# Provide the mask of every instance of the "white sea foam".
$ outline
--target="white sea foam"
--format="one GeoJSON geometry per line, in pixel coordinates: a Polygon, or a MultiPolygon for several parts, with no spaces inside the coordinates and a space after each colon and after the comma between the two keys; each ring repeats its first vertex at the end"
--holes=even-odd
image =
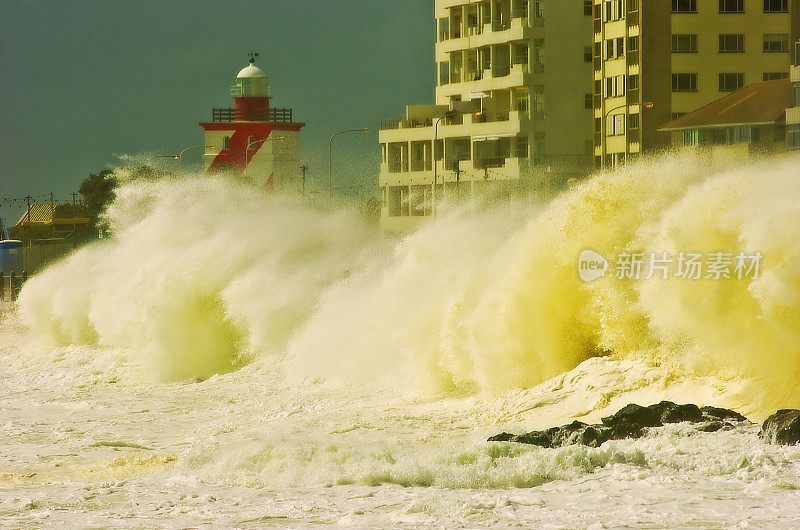
{"type": "Polygon", "coordinates": [[[199,378],[236,369],[263,355],[286,367],[287,376],[296,380],[381,381],[429,394],[453,390],[494,394],[537,385],[599,354],[659,362],[677,371],[750,382],[736,407],[758,417],[780,406],[800,406],[800,167],[797,157],[734,168],[687,155],[667,156],[596,175],[538,208],[503,203],[475,212],[455,211],[403,238],[389,241],[347,209],[330,213],[284,197],[262,197],[246,187],[210,177],[128,181],[107,213],[117,237],[85,248],[32,278],[23,290],[19,305],[29,326],[59,344],[79,342],[123,348],[149,371],[166,381],[199,378]],[[761,252],[764,257],[758,280],[664,280],[622,281],[609,277],[586,284],[576,274],[577,257],[587,247],[609,257],[625,251],[761,252]]]}

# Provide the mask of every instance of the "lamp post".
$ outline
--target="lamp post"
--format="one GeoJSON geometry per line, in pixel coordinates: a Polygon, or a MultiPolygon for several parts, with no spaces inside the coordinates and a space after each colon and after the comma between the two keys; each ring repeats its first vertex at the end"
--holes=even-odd
{"type": "Polygon", "coordinates": [[[366,133],[370,132],[370,128],[358,128],[354,129],[350,129],[337,132],[332,135],[329,140],[329,161],[328,184],[328,197],[329,205],[332,201],[332,151],[333,139],[337,136],[342,134],[355,132],[366,133]]]}
{"type": "MultiPolygon", "coordinates": [[[[432,148],[433,168],[434,168],[433,177],[433,181],[431,201],[431,213],[435,218],[435,208],[436,200],[435,193],[437,181],[437,165],[435,149],[436,149],[436,142],[438,139],[438,128],[439,124],[444,118],[448,118],[456,115],[458,113],[454,110],[448,110],[440,117],[435,121],[434,128],[434,136],[432,148]]],[[[444,161],[444,146],[443,144],[442,155],[444,161]]]]}
{"type": "Polygon", "coordinates": [[[279,136],[274,138],[266,138],[258,140],[255,140],[247,144],[245,151],[245,170],[249,162],[249,154],[251,147],[257,144],[266,142],[271,140],[274,141],[281,141],[279,142],[285,141],[285,136],[279,136]]]}
{"type": "MultiPolygon", "coordinates": [[[[605,112],[603,118],[603,129],[604,133],[602,136],[602,143],[603,147],[602,151],[603,163],[602,165],[605,165],[605,159],[608,154],[607,149],[607,127],[607,119],[611,112],[624,108],[628,107],[627,103],[612,108],[605,112]]],[[[649,110],[655,107],[653,102],[645,102],[640,105],[645,110],[649,110]]],[[[641,128],[641,121],[640,126],[641,128]]],[[[626,150],[627,153],[627,147],[626,150]]]]}

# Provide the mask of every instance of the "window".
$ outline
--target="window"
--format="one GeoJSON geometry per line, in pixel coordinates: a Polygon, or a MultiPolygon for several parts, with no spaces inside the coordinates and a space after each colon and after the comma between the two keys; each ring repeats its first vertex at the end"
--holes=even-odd
{"type": "Polygon", "coordinates": [[[635,75],[629,75],[628,78],[628,90],[635,90],[639,88],[638,84],[639,78],[638,74],[633,74],[635,75]]]}
{"type": "Polygon", "coordinates": [[[719,53],[741,53],[745,51],[744,42],[744,34],[721,34],[719,37],[719,53]]]}
{"type": "Polygon", "coordinates": [[[697,0],[672,0],[672,13],[697,13],[697,0]]]}
{"type": "Polygon", "coordinates": [[[594,85],[594,93],[598,95],[600,95],[602,90],[602,81],[598,80],[595,80],[594,85]]]}
{"type": "Polygon", "coordinates": [[[628,11],[632,12],[634,11],[638,11],[639,7],[639,0],[628,0],[628,11]]]}
{"type": "Polygon", "coordinates": [[[527,114],[529,109],[529,96],[527,92],[524,93],[517,96],[516,105],[516,110],[521,113],[527,114]]]}
{"type": "Polygon", "coordinates": [[[449,62],[441,62],[440,67],[439,84],[444,85],[448,84],[450,79],[450,66],[449,62]]]}
{"type": "Polygon", "coordinates": [[[601,131],[602,123],[602,119],[600,118],[595,118],[594,123],[595,121],[595,126],[594,128],[595,132],[599,132],[601,131]]]}
{"type": "Polygon", "coordinates": [[[800,149],[800,126],[795,125],[787,129],[787,144],[789,150],[796,150],[800,149]]]}
{"type": "Polygon", "coordinates": [[[584,62],[589,63],[591,63],[593,59],[593,50],[591,46],[585,46],[584,49],[584,62]]]}
{"type": "Polygon", "coordinates": [[[675,112],[671,113],[671,120],[675,120],[686,114],[685,112],[675,112]]]}
{"type": "Polygon", "coordinates": [[[605,3],[605,13],[606,15],[605,20],[608,21],[618,20],[622,19],[624,14],[623,7],[623,0],[607,0],[605,3]]]}
{"type": "Polygon", "coordinates": [[[788,77],[788,72],[765,72],[763,75],[763,81],[768,81],[784,79],[788,77]]]}
{"type": "Polygon", "coordinates": [[[534,90],[532,98],[532,107],[534,113],[542,113],[544,110],[544,86],[540,85],[534,87],[534,90]]]}
{"type": "Polygon", "coordinates": [[[439,41],[445,41],[449,39],[450,31],[450,18],[440,18],[439,21],[439,41]]]}
{"type": "Polygon", "coordinates": [[[606,55],[605,56],[606,59],[613,59],[622,57],[624,54],[624,37],[619,37],[606,40],[605,51],[606,55]]]}
{"type": "Polygon", "coordinates": [[[593,15],[593,0],[584,0],[584,15],[589,16],[593,15]]]}
{"type": "Polygon", "coordinates": [[[625,76],[623,75],[619,75],[617,76],[613,76],[605,79],[605,97],[616,97],[623,96],[625,92],[625,82],[624,84],[625,76]]]}
{"type": "Polygon", "coordinates": [[[744,0],[719,0],[719,13],[744,13],[744,0]]]}
{"type": "Polygon", "coordinates": [[[256,140],[254,136],[249,136],[248,139],[246,148],[249,149],[253,149],[256,142],[256,140]]]}
{"type": "Polygon", "coordinates": [[[672,53],[698,53],[698,39],[696,34],[672,34],[672,53]]]}
{"type": "Polygon", "coordinates": [[[543,13],[544,8],[542,0],[533,0],[533,17],[539,19],[544,17],[544,11],[543,13]]]}
{"type": "Polygon", "coordinates": [[[729,134],[730,143],[751,143],[751,126],[747,125],[743,125],[732,128],[729,134]]]}
{"type": "Polygon", "coordinates": [[[795,57],[793,65],[796,66],[800,66],[800,41],[796,42],[794,47],[795,53],[795,57]]]}
{"type": "Polygon", "coordinates": [[[615,114],[607,117],[607,130],[606,132],[608,136],[616,136],[625,134],[625,114],[615,114]]]}
{"type": "Polygon", "coordinates": [[[230,142],[231,138],[229,136],[225,136],[223,140],[223,149],[225,150],[229,150],[230,148],[230,142]]]}
{"type": "Polygon", "coordinates": [[[638,50],[639,38],[638,36],[630,36],[632,37],[628,37],[628,51],[634,51],[638,50]]]}
{"type": "Polygon", "coordinates": [[[689,129],[684,131],[684,145],[689,146],[696,146],[700,145],[700,137],[698,129],[689,129]]]}
{"type": "Polygon", "coordinates": [[[764,34],[763,39],[763,52],[789,52],[789,43],[788,34],[764,34]]]}
{"type": "Polygon", "coordinates": [[[672,91],[680,92],[681,91],[697,91],[697,82],[698,74],[694,73],[678,73],[676,74],[672,74],[672,91]]]}
{"type": "Polygon", "coordinates": [[[736,90],[740,88],[744,85],[744,73],[719,73],[719,91],[732,91],[736,90]]]}
{"type": "Polygon", "coordinates": [[[639,127],[639,121],[640,115],[637,113],[633,114],[629,114],[629,121],[628,125],[630,129],[638,129],[639,127]]]}
{"type": "Polygon", "coordinates": [[[764,0],[764,12],[773,13],[788,12],[788,0],[764,0]]]}
{"type": "Polygon", "coordinates": [[[593,94],[589,93],[585,93],[585,100],[584,105],[585,103],[585,109],[592,109],[593,107],[593,94]]]}
{"type": "Polygon", "coordinates": [[[795,83],[793,88],[794,92],[794,107],[800,107],[800,83],[795,83]]]}

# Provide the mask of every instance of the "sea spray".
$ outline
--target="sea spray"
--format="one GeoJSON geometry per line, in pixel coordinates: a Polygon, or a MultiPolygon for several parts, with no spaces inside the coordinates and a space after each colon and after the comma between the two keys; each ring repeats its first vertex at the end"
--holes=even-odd
{"type": "Polygon", "coordinates": [[[324,213],[302,205],[299,200],[282,197],[267,198],[249,187],[214,178],[188,178],[184,179],[136,180],[123,185],[107,214],[115,237],[99,244],[88,246],[34,277],[19,300],[28,325],[57,342],[93,342],[125,348],[160,380],[203,378],[239,367],[257,354],[278,354],[289,335],[307,318],[324,288],[358,267],[371,243],[379,240],[375,232],[348,214],[324,213]]]}
{"type": "Polygon", "coordinates": [[[346,209],[328,213],[287,197],[266,197],[245,186],[214,178],[138,180],[124,184],[108,213],[117,237],[82,250],[32,278],[19,301],[29,325],[56,342],[97,342],[124,347],[162,379],[200,378],[235,369],[260,354],[285,363],[288,377],[364,382],[376,380],[428,393],[452,390],[495,393],[537,384],[597,355],[643,358],[681,369],[753,381],[751,409],[800,405],[800,166],[796,157],[735,168],[698,156],[673,155],[643,161],[594,175],[538,209],[510,203],[443,214],[414,233],[389,241],[346,209]],[[577,257],[587,247],[609,257],[628,252],[762,252],[761,276],[751,279],[709,280],[665,279],[618,280],[612,274],[588,284],[577,276],[577,257]]]}

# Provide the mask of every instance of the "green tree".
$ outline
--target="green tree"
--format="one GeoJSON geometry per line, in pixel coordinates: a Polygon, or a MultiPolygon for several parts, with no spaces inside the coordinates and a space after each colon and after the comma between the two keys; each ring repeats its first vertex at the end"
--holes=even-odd
{"type": "Polygon", "coordinates": [[[97,224],[98,217],[115,198],[115,189],[118,183],[111,170],[105,169],[96,174],[91,174],[83,180],[78,190],[83,198],[83,204],[93,224],[97,224]]]}

